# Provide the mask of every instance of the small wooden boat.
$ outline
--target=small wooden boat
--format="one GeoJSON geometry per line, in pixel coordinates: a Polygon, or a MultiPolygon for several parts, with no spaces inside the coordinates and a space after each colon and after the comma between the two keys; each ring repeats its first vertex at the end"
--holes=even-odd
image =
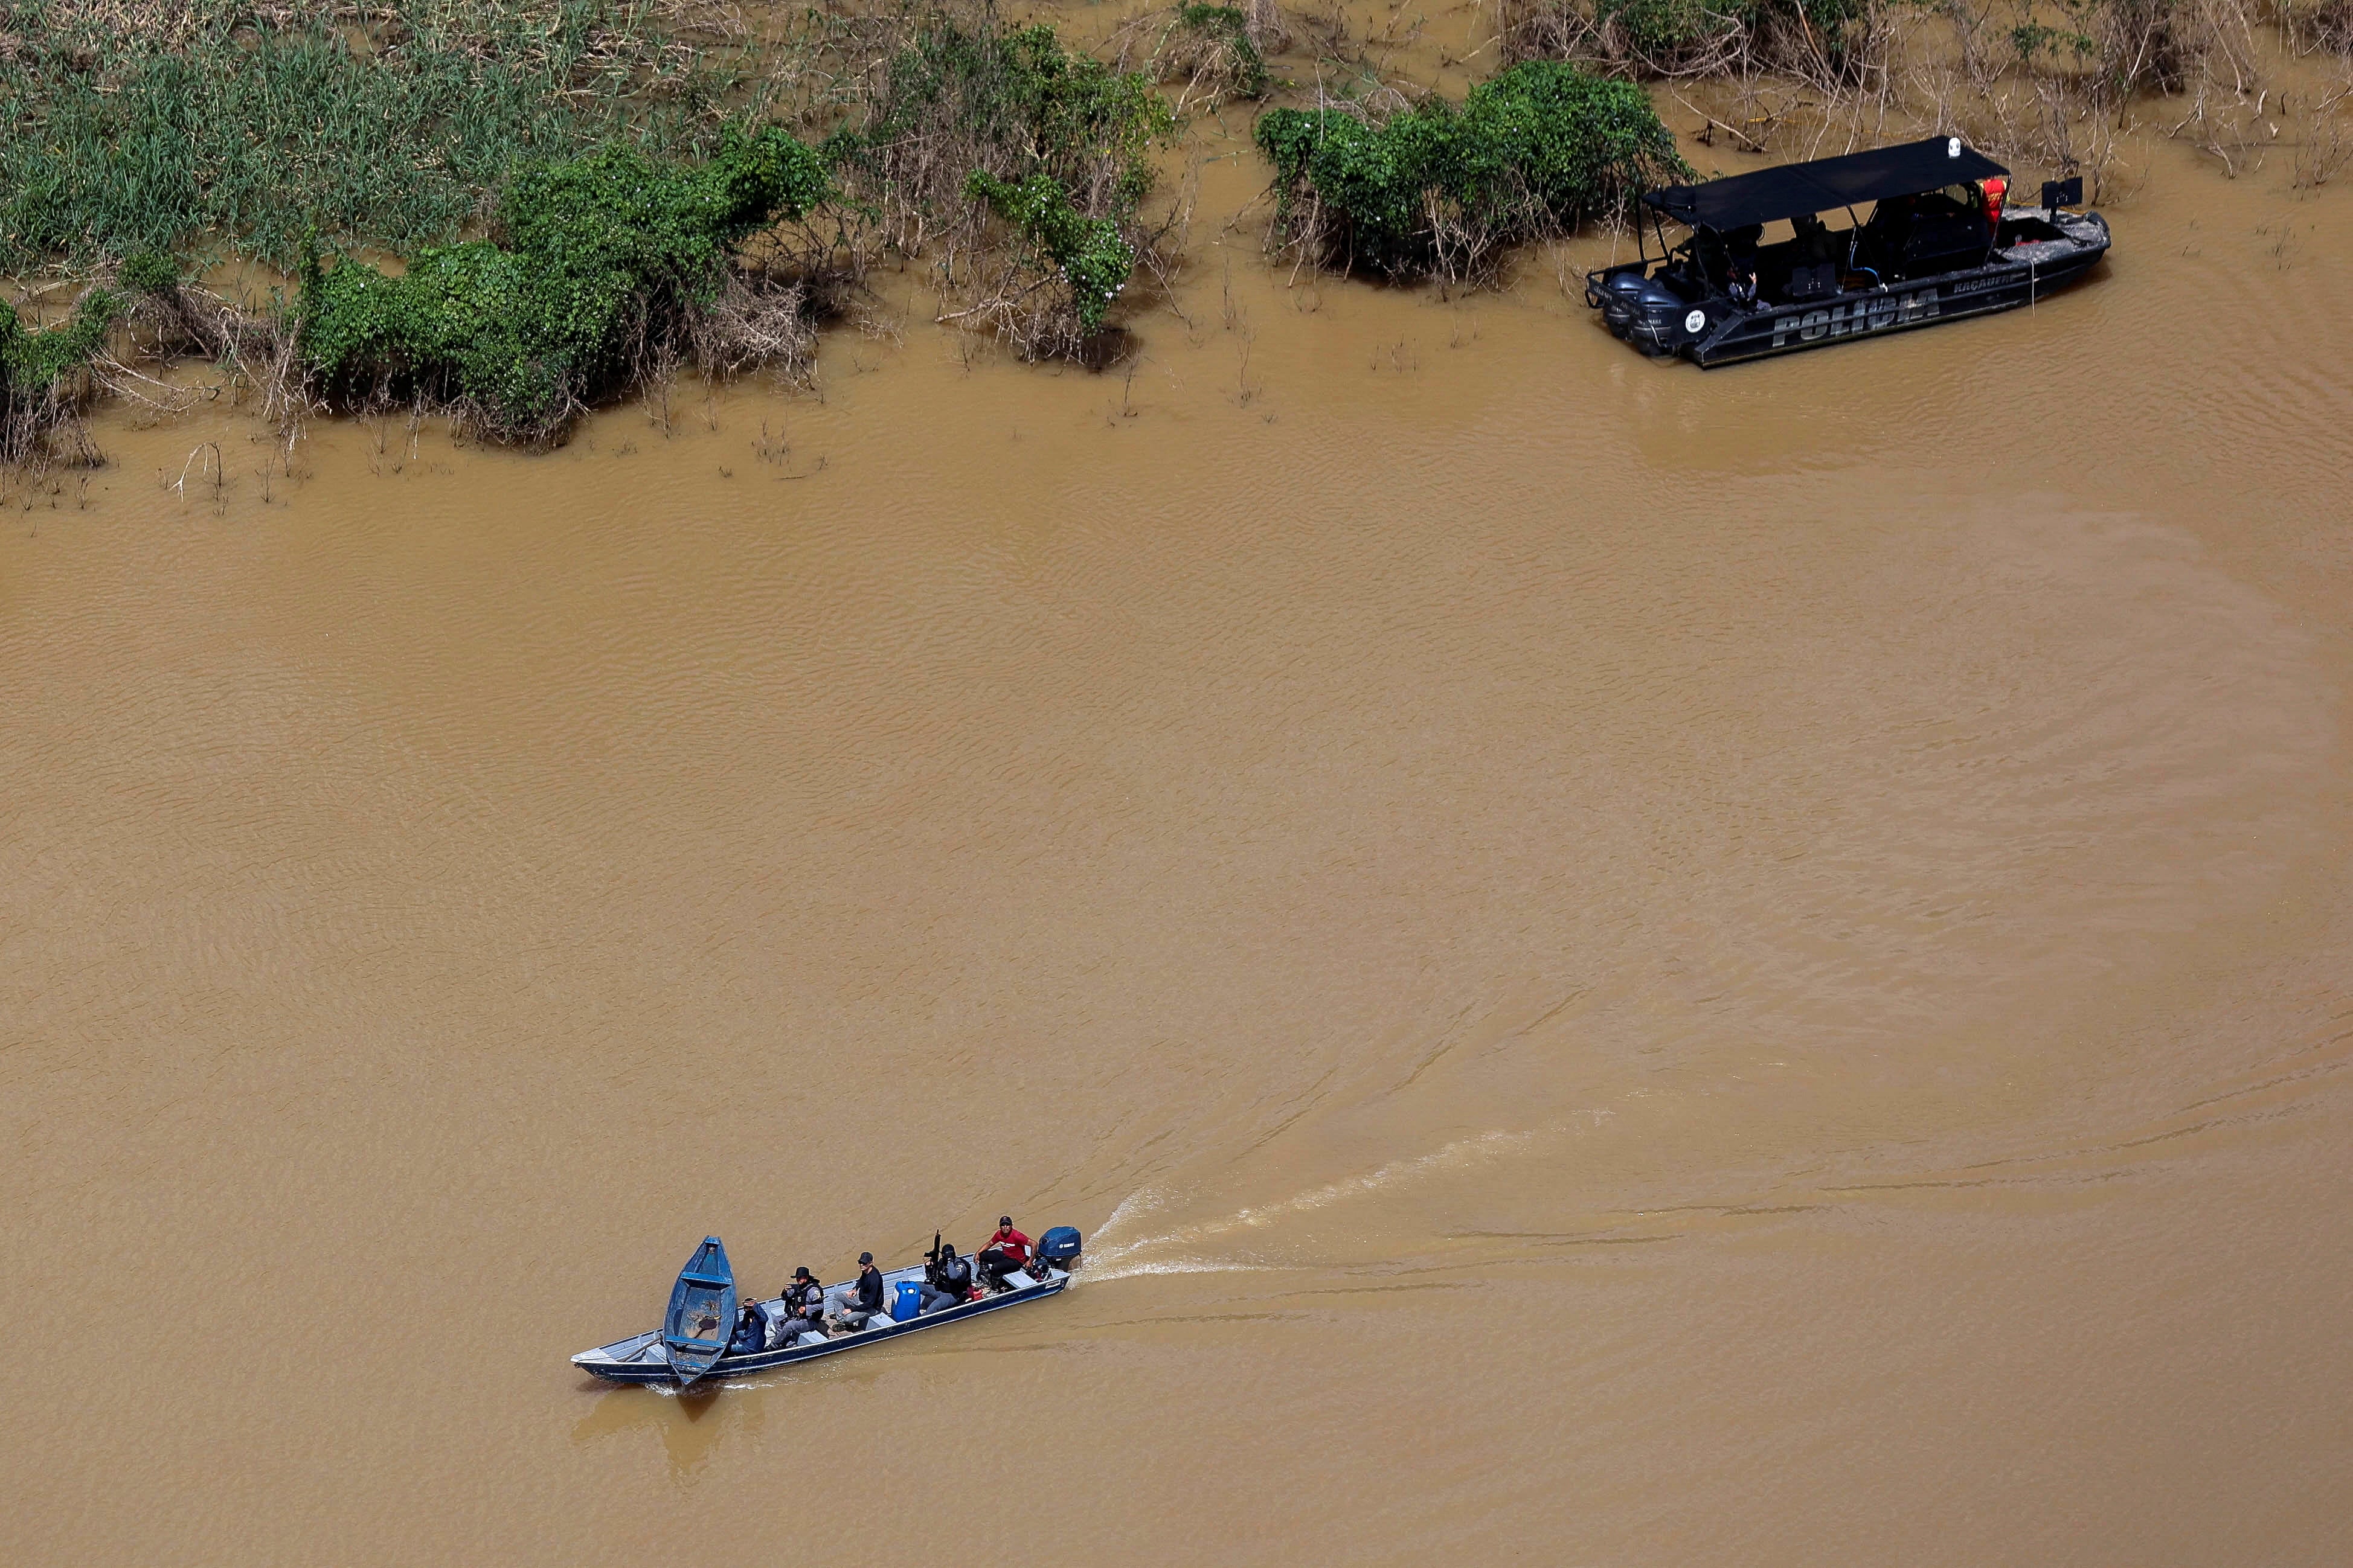
{"type": "MultiPolygon", "coordinates": [[[[715,1348],[695,1340],[691,1370],[681,1363],[673,1336],[678,1297],[673,1296],[673,1319],[663,1331],[647,1332],[574,1355],[572,1364],[599,1378],[618,1383],[689,1384],[704,1376],[720,1380],[763,1373],[818,1357],[871,1346],[911,1333],[1048,1298],[1063,1290],[1071,1278],[1067,1270],[1041,1258],[1025,1271],[1006,1275],[1004,1290],[901,1321],[893,1320],[888,1310],[902,1281],[924,1279],[925,1268],[921,1263],[883,1274],[886,1310],[874,1316],[864,1330],[821,1338],[811,1334],[754,1352],[736,1352],[726,1349],[733,1321],[734,1295],[730,1273],[727,1314],[708,1337],[719,1342],[715,1348]]],[[[776,1341],[786,1316],[782,1297],[756,1303],[770,1342],[776,1341]]],[[[1070,1237],[1066,1253],[1058,1259],[1075,1267],[1078,1240],[1075,1231],[1049,1232],[1070,1237]]],[[[825,1287],[828,1298],[838,1298],[851,1288],[855,1281],[825,1287]]],[[[716,1250],[719,1242],[713,1237],[703,1247],[716,1250]]],[[[716,1253],[723,1268],[724,1253],[716,1253]]]]}
{"type": "Polygon", "coordinates": [[[723,1357],[738,1319],[738,1295],[732,1268],[720,1237],[705,1237],[677,1279],[659,1335],[665,1370],[684,1386],[711,1370],[723,1357]]]}

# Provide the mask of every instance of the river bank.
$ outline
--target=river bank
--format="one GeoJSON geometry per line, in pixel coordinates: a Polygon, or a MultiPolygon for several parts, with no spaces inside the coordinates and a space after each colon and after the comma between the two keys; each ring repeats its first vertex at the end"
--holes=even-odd
{"type": "MultiPolygon", "coordinates": [[[[683,6],[591,6],[542,27],[527,6],[459,20],[435,11],[332,14],[290,13],[251,30],[235,13],[186,5],[120,61],[79,40],[103,18],[75,3],[46,6],[6,59],[32,98],[0,161],[24,176],[0,226],[0,251],[21,267],[45,256],[96,268],[19,289],[30,327],[58,327],[80,309],[96,365],[70,334],[32,339],[7,392],[5,451],[35,470],[103,460],[78,416],[101,395],[180,412],[195,398],[254,398],[290,454],[305,419],[330,412],[445,414],[491,439],[559,440],[578,410],[644,390],[674,401],[680,374],[803,377],[818,331],[909,321],[905,309],[873,310],[866,279],[879,266],[923,274],[936,327],[1012,343],[1023,355],[1114,367],[1170,309],[1200,225],[1251,223],[1287,271],[1335,262],[1476,286],[1533,263],[1525,244],[1611,222],[1634,187],[1951,128],[2016,161],[2022,189],[2044,174],[2087,174],[2095,200],[2128,201],[2158,142],[2198,148],[2224,178],[2284,167],[2292,197],[2327,186],[2353,150],[2347,58],[2333,11],[2197,9],[2196,47],[2126,47],[2115,16],[2047,59],[2049,39],[2023,26],[2004,54],[1981,41],[1988,20],[1835,2],[1838,47],[1823,56],[1814,10],[1750,12],[1702,58],[1629,39],[1630,12],[1461,6],[1442,13],[1050,7],[1009,22],[911,8],[720,13],[683,6]],[[1641,155],[1579,172],[1559,199],[1456,188],[1436,162],[1419,190],[1315,193],[1292,147],[1271,213],[1251,199],[1197,215],[1195,170],[1208,160],[1265,161],[1237,129],[1410,121],[1460,100],[1475,106],[1514,79],[1492,65],[1549,57],[1647,80],[1646,96],[1569,108],[1554,142],[1604,137],[1578,116],[1626,116],[1641,155]],[[787,125],[815,154],[774,229],[715,270],[614,261],[596,279],[520,286],[535,263],[465,234],[508,234],[518,172],[632,159],[631,187],[713,156],[759,121],[787,125]],[[549,324],[505,347],[430,332],[302,325],[327,306],[284,269],[324,246],[396,252],[427,242],[417,320],[549,324]],[[259,51],[290,85],[234,157],[209,142],[235,105],[171,105],[171,85],[211,51],[259,51]],[[376,178],[398,149],[317,140],[343,110],[399,90],[461,151],[413,185],[376,178]],[[87,143],[143,147],[154,171],[99,178],[87,143]],[[1378,246],[1372,212],[1430,214],[1378,246]],[[1693,162],[1677,166],[1653,110],[1685,139],[1693,162]],[[227,247],[243,289],[207,289],[227,247]],[[1806,29],[1815,54],[1795,53],[1784,24],[1806,29]],[[137,136],[106,114],[155,119],[137,136]]],[[[1345,176],[1421,179],[1393,152],[1345,176]]],[[[1694,11],[1683,22],[1720,29],[1734,14],[1694,11]]],[[[650,233],[669,221],[637,214],[621,230],[650,233]]]]}

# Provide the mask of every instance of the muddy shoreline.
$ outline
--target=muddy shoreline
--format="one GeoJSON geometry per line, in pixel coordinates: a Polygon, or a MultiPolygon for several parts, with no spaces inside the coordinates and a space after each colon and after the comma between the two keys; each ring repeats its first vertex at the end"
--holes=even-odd
{"type": "MultiPolygon", "coordinates": [[[[1225,163],[1267,172],[1247,128],[1270,107],[1342,104],[1377,121],[1432,95],[1458,97],[1492,75],[1490,64],[1551,54],[1638,79],[1698,173],[1715,174],[1947,128],[2012,161],[2021,191],[2045,174],[2084,174],[2097,203],[2128,202],[2165,152],[2189,148],[2211,173],[2283,190],[2282,235],[2353,151],[2347,68],[2327,16],[2291,9],[2258,14],[2204,0],[2197,47],[2152,74],[2102,75],[2015,42],[2005,55],[1960,21],[1854,10],[1852,55],[1798,54],[1762,12],[1722,58],[1664,60],[1570,6],[1459,7],[1432,16],[1370,9],[1197,11],[1075,11],[1048,6],[1007,23],[1041,22],[1121,70],[1137,70],[1178,113],[1149,155],[1155,188],[1093,262],[1138,285],[1126,303],[1075,316],[1053,259],[945,185],[897,213],[853,184],[835,198],[881,221],[855,236],[832,215],[764,239],[730,269],[726,298],[686,330],[599,351],[628,360],[651,403],[693,399],[695,376],[761,374],[802,380],[815,333],[920,329],[926,290],[932,329],[983,341],[958,353],[1014,352],[1120,371],[1154,333],[1195,325],[1177,300],[1203,260],[1196,234],[1252,232],[1292,280],[1331,258],[1269,191],[1198,209],[1200,171],[1225,163]],[[1233,59],[1186,42],[1229,24],[1258,66],[1237,77],[1233,59]]],[[[111,398],[155,414],[184,412],[197,400],[254,400],[290,456],[310,417],[445,414],[494,439],[559,440],[581,395],[598,405],[628,400],[632,389],[590,378],[578,393],[513,414],[401,352],[366,374],[315,371],[296,347],[296,279],[248,261],[218,266],[148,300],[111,264],[88,286],[68,277],[18,286],[19,312],[35,328],[58,324],[86,287],[110,293],[125,323],[109,333],[99,370],[63,380],[41,417],[64,423],[23,448],[19,494],[87,485],[41,473],[104,460],[79,416],[111,398]]],[[[596,16],[571,47],[618,61],[650,49],[683,82],[705,78],[710,135],[727,115],[779,116],[811,138],[857,126],[855,104],[905,92],[872,85],[926,23],[914,12],[746,13],[729,23],[690,8],[596,16]]],[[[1447,293],[1561,268],[1562,246],[1481,239],[1473,224],[1467,261],[1439,258],[1447,293]]],[[[348,68],[389,70],[434,39],[385,12],[348,68]]],[[[613,111],[684,90],[635,66],[605,81],[613,111]]],[[[499,12],[478,39],[444,44],[500,60],[499,12]]],[[[1599,221],[1570,250],[1623,244],[1599,221]]],[[[192,248],[198,264],[223,244],[216,232],[192,248]]],[[[489,184],[474,193],[477,211],[495,211],[489,184]]],[[[1230,269],[1238,252],[1220,239],[1214,258],[1230,269]]],[[[181,23],[198,40],[208,22],[181,23]]]]}

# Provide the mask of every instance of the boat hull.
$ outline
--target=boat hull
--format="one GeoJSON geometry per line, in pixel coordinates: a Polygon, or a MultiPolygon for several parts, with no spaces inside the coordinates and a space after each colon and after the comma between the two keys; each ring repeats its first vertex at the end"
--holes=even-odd
{"type": "MultiPolygon", "coordinates": [[[[835,1336],[818,1344],[789,1346],[749,1353],[723,1355],[699,1375],[702,1381],[715,1382],[765,1373],[813,1359],[881,1343],[911,1333],[1058,1295],[1069,1283],[1068,1274],[1049,1269],[1046,1278],[1029,1285],[900,1322],[882,1320],[865,1331],[835,1336]]],[[[635,1359],[660,1337],[650,1333],[574,1356],[573,1364],[600,1379],[619,1384],[668,1384],[680,1382],[666,1361],[635,1359]]]]}
{"type": "MultiPolygon", "coordinates": [[[[2004,311],[2036,302],[2082,278],[2105,256],[2111,241],[2106,225],[2097,214],[2040,213],[2058,237],[2007,248],[1981,266],[1808,301],[1744,307],[1718,296],[1655,322],[1636,312],[1625,314],[1612,330],[1651,356],[1680,356],[1709,368],[2004,311]]],[[[1588,300],[1601,310],[1609,304],[1604,279],[1623,268],[1612,268],[1588,280],[1588,300]]]]}
{"type": "Polygon", "coordinates": [[[1843,341],[1944,323],[2031,305],[2081,278],[2105,255],[2105,243],[2096,247],[2069,246],[2048,258],[2022,257],[1915,284],[1895,284],[1829,300],[1789,305],[1732,319],[1684,352],[1705,368],[1817,348],[1843,341]]]}

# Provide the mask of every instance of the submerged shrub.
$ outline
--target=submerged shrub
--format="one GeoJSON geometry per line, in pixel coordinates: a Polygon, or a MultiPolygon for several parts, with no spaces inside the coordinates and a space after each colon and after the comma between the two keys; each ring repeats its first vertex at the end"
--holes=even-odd
{"type": "Polygon", "coordinates": [[[967,180],[973,198],[986,201],[1005,220],[1012,224],[1051,259],[1067,285],[1082,332],[1097,331],[1113,300],[1124,288],[1135,264],[1135,251],[1121,236],[1114,219],[1084,217],[1071,205],[1067,194],[1050,176],[1040,174],[1018,184],[1004,182],[976,169],[967,180]]]}
{"type": "Polygon", "coordinates": [[[1688,69],[1699,65],[1713,48],[1732,39],[1754,24],[1757,8],[1752,0],[1596,0],[1593,10],[1596,29],[1616,52],[1662,72],[1688,69]]]}
{"type": "Polygon", "coordinates": [[[549,437],[597,390],[645,363],[649,350],[720,293],[731,247],[779,217],[798,217],[828,198],[832,184],[818,153],[773,126],[753,136],[731,135],[706,163],[659,163],[625,148],[609,148],[582,160],[526,169],[508,187],[498,208],[501,238],[423,249],[398,278],[348,258],[326,268],[312,253],[303,264],[301,350],[304,364],[328,392],[347,396],[402,389],[459,409],[499,437],[530,440],[549,437]]]}
{"type": "Polygon", "coordinates": [[[1001,29],[990,16],[969,19],[935,12],[895,55],[862,120],[825,144],[851,202],[879,221],[884,241],[906,254],[929,254],[939,273],[943,295],[960,304],[951,318],[989,326],[1032,356],[1079,354],[1148,246],[1137,212],[1155,178],[1149,147],[1174,128],[1174,117],[1143,73],[1121,70],[1064,47],[1050,26],[1001,29]],[[1013,227],[1020,242],[1008,249],[985,219],[991,211],[1013,227]]]}
{"type": "Polygon", "coordinates": [[[1180,0],[1176,5],[1137,14],[1113,31],[1104,45],[1124,69],[1134,63],[1160,83],[1175,86],[1176,112],[1215,109],[1234,99],[1262,99],[1275,83],[1268,57],[1289,47],[1293,38],[1276,0],[1238,0],[1231,4],[1180,0]]]}
{"type": "Polygon", "coordinates": [[[895,56],[862,123],[830,139],[826,148],[844,175],[879,205],[894,233],[939,226],[968,205],[968,174],[976,167],[997,179],[1018,182],[1040,174],[1051,176],[1079,206],[1093,216],[1121,216],[1132,210],[1152,184],[1149,146],[1174,121],[1142,73],[1118,71],[1088,56],[1066,50],[1049,26],[1003,31],[986,19],[970,25],[943,14],[928,21],[895,56]]]}
{"type": "Polygon", "coordinates": [[[13,308],[0,300],[0,461],[19,462],[36,451],[49,429],[69,415],[62,385],[73,373],[90,363],[105,342],[107,332],[123,312],[123,300],[112,291],[94,288],[81,299],[70,321],[43,331],[27,330],[13,308]]]}
{"type": "MultiPolygon", "coordinates": [[[[1891,14],[1902,8],[1891,0],[1501,0],[1501,29],[1505,58],[1599,59],[1651,77],[1690,77],[1766,68],[1787,70],[1819,84],[1851,81],[1874,43],[1883,41],[1891,14]]],[[[2110,0],[2062,0],[2070,6],[2110,0]]]]}
{"type": "Polygon", "coordinates": [[[1435,97],[1376,126],[1346,110],[1273,110],[1260,119],[1255,140],[1275,167],[1284,226],[1295,241],[1393,273],[1461,276],[1496,245],[1568,229],[1588,216],[1619,214],[1645,187],[1692,176],[1642,90],[1630,83],[1596,77],[1563,62],[1522,62],[1472,89],[1460,110],[1435,97]]]}
{"type": "Polygon", "coordinates": [[[118,279],[122,287],[137,294],[152,295],[164,293],[179,284],[181,274],[179,265],[168,252],[153,249],[135,251],[126,258],[118,271],[118,279]]]}
{"type": "Polygon", "coordinates": [[[1265,94],[1271,79],[1261,50],[1250,31],[1249,16],[1238,6],[1187,3],[1177,9],[1175,29],[1191,38],[1169,51],[1168,66],[1183,71],[1193,87],[1205,90],[1212,101],[1229,97],[1258,99],[1265,94]]]}

